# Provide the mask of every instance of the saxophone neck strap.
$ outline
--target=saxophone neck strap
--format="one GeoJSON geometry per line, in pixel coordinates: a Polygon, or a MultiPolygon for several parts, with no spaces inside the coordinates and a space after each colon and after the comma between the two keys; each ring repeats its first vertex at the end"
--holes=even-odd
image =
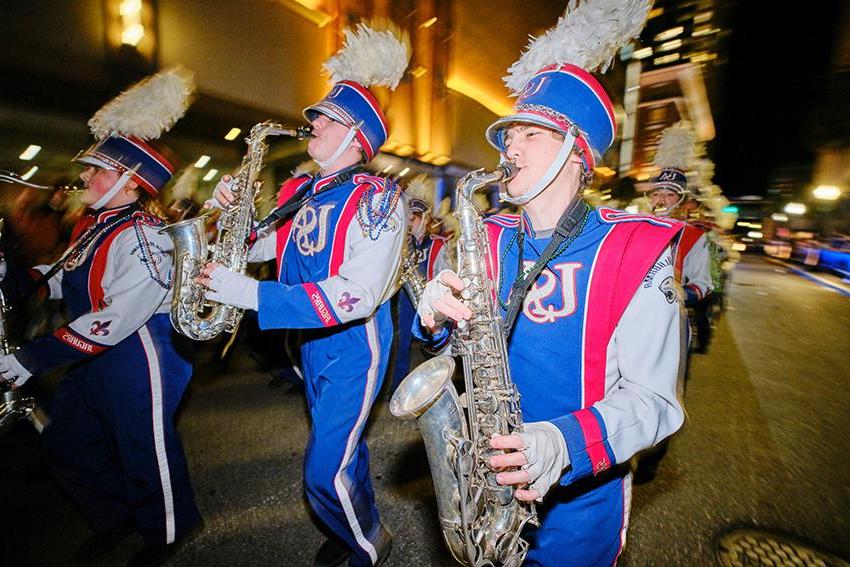
{"type": "Polygon", "coordinates": [[[360,168],[359,165],[355,165],[341,171],[326,185],[314,193],[310,194],[311,191],[319,177],[314,178],[311,182],[305,183],[284,203],[272,211],[254,227],[250,239],[252,242],[256,239],[259,232],[270,225],[287,219],[300,209],[307,201],[346,182],[359,172],[360,168]]]}
{"type": "Polygon", "coordinates": [[[518,260],[517,275],[509,294],[507,309],[503,324],[506,336],[509,336],[519,312],[522,308],[524,299],[531,285],[538,277],[547,264],[555,257],[561,254],[578,235],[583,228],[590,211],[589,205],[577,194],[559,220],[550,241],[534,264],[528,270],[524,270],[524,228],[522,224],[518,229],[517,243],[518,247],[518,260]]]}
{"type": "Polygon", "coordinates": [[[128,218],[141,209],[137,204],[132,204],[127,209],[105,221],[98,223],[94,223],[87,229],[83,233],[63,255],[40,277],[33,281],[30,287],[21,295],[28,295],[35,292],[43,286],[48,284],[49,280],[57,273],[64,268],[66,262],[80,253],[91,245],[93,241],[103,234],[104,230],[121,223],[128,218]]]}

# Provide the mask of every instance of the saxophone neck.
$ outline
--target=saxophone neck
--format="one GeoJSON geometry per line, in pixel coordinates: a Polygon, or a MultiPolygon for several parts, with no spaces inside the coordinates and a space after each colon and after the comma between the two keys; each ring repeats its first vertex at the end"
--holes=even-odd
{"type": "MultiPolygon", "coordinates": [[[[492,183],[502,182],[506,182],[512,178],[516,172],[515,166],[508,162],[502,162],[492,171],[487,171],[483,169],[476,170],[469,173],[460,180],[458,184],[458,192],[465,202],[471,204],[472,195],[475,191],[492,183]]],[[[462,205],[459,201],[458,206],[462,205]]]]}

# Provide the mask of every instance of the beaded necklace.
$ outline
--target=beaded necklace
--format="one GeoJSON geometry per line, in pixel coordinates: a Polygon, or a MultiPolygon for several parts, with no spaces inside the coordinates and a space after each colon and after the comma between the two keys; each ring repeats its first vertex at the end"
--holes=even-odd
{"type": "Polygon", "coordinates": [[[363,194],[358,205],[356,214],[363,233],[368,236],[371,240],[376,241],[385,230],[392,229],[391,219],[401,194],[398,184],[391,179],[386,179],[383,189],[378,184],[370,183],[369,187],[363,194]],[[375,200],[376,194],[380,196],[376,207],[375,200]]]}
{"type": "Polygon", "coordinates": [[[140,251],[140,260],[147,269],[150,277],[153,280],[164,289],[168,289],[171,284],[171,272],[163,279],[157,263],[154,259],[154,255],[151,250],[151,246],[149,241],[145,235],[142,226],[147,226],[155,228],[160,228],[161,224],[149,221],[144,217],[136,218],[133,225],[140,251]]]}

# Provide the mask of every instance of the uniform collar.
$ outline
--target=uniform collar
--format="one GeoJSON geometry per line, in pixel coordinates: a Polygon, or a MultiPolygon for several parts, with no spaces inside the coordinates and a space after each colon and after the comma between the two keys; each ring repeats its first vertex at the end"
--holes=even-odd
{"type": "Polygon", "coordinates": [[[356,164],[324,176],[320,176],[317,174],[313,177],[312,186],[312,193],[316,193],[332,184],[333,181],[346,173],[346,178],[350,176],[351,172],[356,171],[360,166],[360,164],[356,164]]]}
{"type": "Polygon", "coordinates": [[[129,204],[119,207],[104,209],[95,212],[95,223],[103,223],[129,210],[128,209],[136,207],[136,203],[129,203],[129,204]]]}

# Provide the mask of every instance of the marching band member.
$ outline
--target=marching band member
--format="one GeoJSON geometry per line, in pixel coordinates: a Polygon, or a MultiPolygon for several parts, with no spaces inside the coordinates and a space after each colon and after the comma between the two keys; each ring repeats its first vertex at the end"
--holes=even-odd
{"type": "Polygon", "coordinates": [[[689,168],[694,154],[695,135],[691,128],[681,122],[666,129],[662,133],[653,163],[660,169],[658,175],[651,180],[651,188],[648,194],[655,215],[685,221],[684,228],[677,246],[676,264],[686,296],[686,306],[691,307],[705,299],[712,290],[710,251],[705,230],[689,222],[690,212],[698,207],[698,203],[689,189],[686,172],[689,168]]]}
{"type": "MultiPolygon", "coordinates": [[[[384,562],[391,548],[391,535],[381,523],[368,470],[368,450],[363,436],[370,411],[386,372],[393,334],[389,298],[394,289],[407,226],[399,188],[393,181],[360,172],[361,163],[370,161],[388,137],[388,123],[369,85],[396,87],[410,59],[406,44],[389,31],[378,31],[361,24],[353,31],[347,29],[344,48],[324,64],[334,84],[326,97],[303,111],[314,131],[307,152],[320,166],[319,174],[294,177],[281,185],[278,210],[297,210],[293,218],[280,218],[277,225],[261,230],[248,259],[255,261],[278,260],[278,280],[260,282],[211,263],[206,265],[200,282],[210,288],[208,299],[257,311],[260,329],[302,329],[301,362],[312,426],[305,457],[304,482],[308,502],[320,521],[335,535],[322,546],[316,557],[316,565],[339,565],[348,559],[351,566],[374,565],[384,562]]],[[[216,188],[215,199],[220,207],[232,201],[231,180],[228,176],[216,188]]]]}
{"type": "MultiPolygon", "coordinates": [[[[605,68],[621,45],[641,32],[650,5],[646,0],[590,0],[572,3],[555,28],[533,42],[520,60],[511,67],[506,82],[517,97],[514,114],[499,119],[487,129],[486,138],[517,170],[502,198],[521,207],[521,215],[493,215],[486,220],[495,274],[493,278],[505,319],[511,375],[521,395],[524,432],[491,439],[492,448],[508,450],[489,458],[499,484],[516,486],[516,499],[541,501],[537,508],[541,525],[522,532],[530,546],[525,565],[614,565],[623,548],[628,522],[631,482],[627,461],[637,452],[659,442],[682,426],[683,412],[675,393],[681,353],[681,311],[675,285],[671,244],[681,229],[678,222],[604,208],[592,210],[580,196],[597,162],[614,141],[616,123],[610,97],[589,71],[605,68]]],[[[449,338],[448,320],[463,321],[473,312],[457,297],[465,283],[452,272],[443,272],[428,284],[417,312],[427,329],[414,329],[435,346],[449,338]]]]}
{"type": "Polygon", "coordinates": [[[74,159],[85,167],[80,176],[86,187],[80,198],[92,211],[73,228],[71,247],[54,266],[36,266],[32,276],[45,285],[51,299],[64,299],[71,321],[51,334],[31,341],[14,353],[0,357],[0,374],[18,387],[31,378],[65,366],[71,367],[59,383],[51,411],[51,420],[42,437],[45,460],[57,481],[93,527],[94,535],[75,552],[75,560],[90,560],[111,550],[134,528],[143,536],[146,546],[132,557],[128,565],[154,565],[165,561],[201,520],[193,495],[186,461],[173,419],[191,375],[191,364],[179,347],[169,321],[171,238],[158,232],[164,223],[144,209],[145,202],[155,198],[174,173],[174,165],[147,142],[172,126],[186,111],[193,86],[185,71],[171,70],[146,79],[103,107],[89,122],[97,141],[74,159]]]}
{"type": "MultiPolygon", "coordinates": [[[[422,175],[411,180],[405,191],[408,214],[408,234],[403,273],[405,269],[412,268],[408,263],[415,264],[415,269],[423,284],[431,279],[442,270],[450,268],[448,256],[447,238],[442,234],[442,219],[433,216],[434,192],[434,184],[422,175]]],[[[397,296],[397,320],[396,331],[398,338],[395,362],[389,393],[391,394],[410,370],[411,362],[410,353],[413,335],[410,331],[415,315],[415,305],[418,301],[418,297],[414,297],[413,286],[407,282],[403,282],[403,289],[397,296]]]]}

